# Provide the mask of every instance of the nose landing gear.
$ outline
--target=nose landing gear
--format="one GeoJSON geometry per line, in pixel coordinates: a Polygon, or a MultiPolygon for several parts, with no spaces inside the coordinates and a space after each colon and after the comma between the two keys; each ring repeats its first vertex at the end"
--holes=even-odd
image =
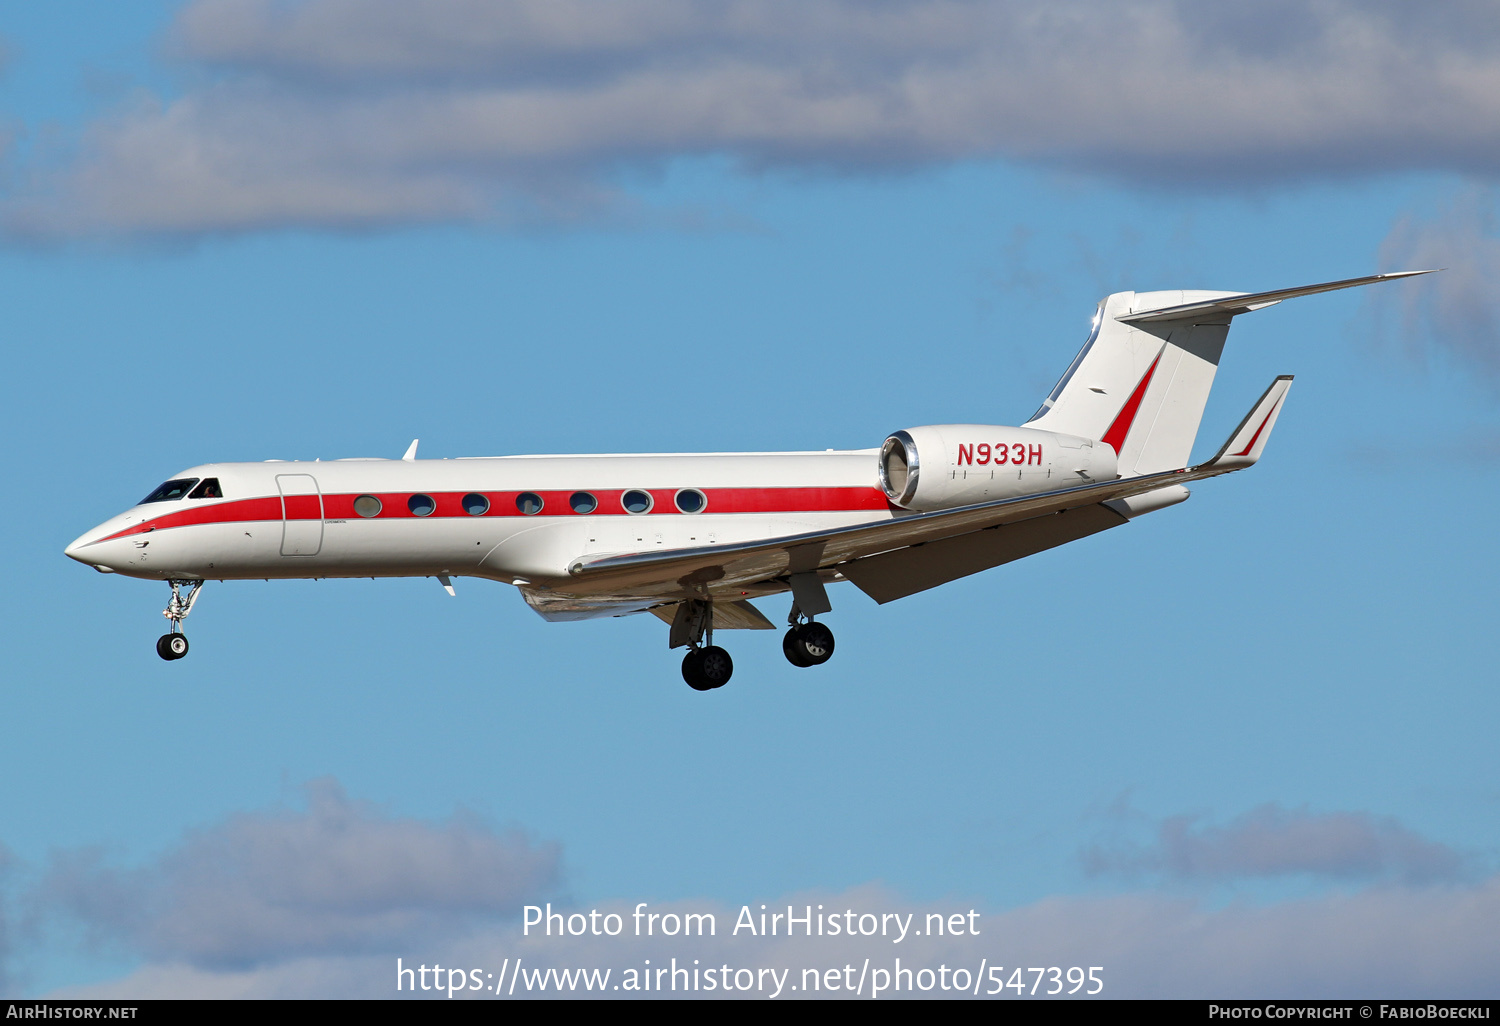
{"type": "Polygon", "coordinates": [[[186,637],[180,633],[169,633],[159,638],[156,647],[158,655],[163,659],[169,661],[181,658],[186,655],[189,647],[186,637]]]}
{"type": "Polygon", "coordinates": [[[156,644],[157,653],[164,660],[171,661],[184,657],[189,649],[189,642],[181,631],[181,623],[190,612],[204,582],[200,580],[168,580],[173,595],[162,614],[171,622],[171,631],[159,638],[156,644]],[[188,590],[183,594],[184,586],[188,590]]]}

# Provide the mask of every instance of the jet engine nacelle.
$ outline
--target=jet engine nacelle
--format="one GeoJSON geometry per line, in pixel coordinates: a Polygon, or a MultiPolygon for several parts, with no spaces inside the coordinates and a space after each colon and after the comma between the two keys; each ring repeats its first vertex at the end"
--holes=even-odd
{"type": "Polygon", "coordinates": [[[879,481],[891,503],[914,511],[930,511],[1111,480],[1118,476],[1115,450],[1103,442],[1036,429],[980,425],[932,425],[897,431],[886,438],[879,455],[879,481]]]}

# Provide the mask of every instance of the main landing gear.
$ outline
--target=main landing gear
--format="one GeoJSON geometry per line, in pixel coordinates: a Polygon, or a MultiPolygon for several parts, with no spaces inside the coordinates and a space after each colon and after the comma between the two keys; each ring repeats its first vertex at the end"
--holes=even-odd
{"type": "Polygon", "coordinates": [[[685,656],[682,665],[682,675],[689,686],[698,691],[707,691],[721,687],[729,681],[733,671],[732,659],[725,649],[712,645],[690,650],[685,656]]]}
{"type": "Polygon", "coordinates": [[[822,664],[832,657],[835,643],[832,631],[824,624],[810,620],[805,623],[792,625],[784,636],[782,648],[787,660],[797,667],[808,667],[822,664]]]}
{"type": "MultiPolygon", "coordinates": [[[[823,664],[831,658],[835,645],[833,633],[827,625],[815,621],[811,614],[805,613],[795,597],[788,618],[789,628],[783,639],[783,652],[789,662],[798,667],[808,667],[823,664]]],[[[820,611],[827,612],[829,607],[825,596],[818,593],[820,611]]]]}
{"type": "Polygon", "coordinates": [[[682,674],[685,681],[693,690],[706,691],[721,687],[729,681],[733,671],[733,662],[727,651],[712,644],[712,602],[705,600],[685,600],[679,604],[671,626],[669,645],[674,648],[686,645],[689,650],[682,661],[682,674]]]}
{"type": "MultiPolygon", "coordinates": [[[[713,605],[709,599],[688,599],[678,603],[671,625],[670,648],[688,647],[682,663],[682,675],[688,685],[698,691],[709,691],[721,687],[729,681],[733,671],[733,660],[724,649],[713,645],[713,605]]],[[[815,614],[830,611],[831,607],[816,574],[793,575],[794,599],[788,618],[789,628],[783,639],[783,654],[796,667],[809,667],[823,664],[833,656],[835,644],[833,633],[827,625],[812,619],[815,614]]],[[[770,626],[761,617],[759,626],[770,626]]]]}
{"type": "Polygon", "coordinates": [[[181,623],[190,612],[204,582],[200,580],[168,580],[173,595],[162,614],[171,622],[171,631],[159,638],[156,644],[157,653],[164,660],[171,661],[184,657],[189,649],[188,641],[181,631],[181,623]]]}

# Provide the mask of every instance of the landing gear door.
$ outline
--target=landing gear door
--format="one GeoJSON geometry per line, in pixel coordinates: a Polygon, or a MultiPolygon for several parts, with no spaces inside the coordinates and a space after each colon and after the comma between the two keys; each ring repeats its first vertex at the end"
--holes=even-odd
{"type": "Polygon", "coordinates": [[[320,551],[323,534],[323,506],[317,482],[312,476],[303,474],[287,474],[276,477],[281,497],[283,516],[283,538],[280,551],[283,556],[315,556],[320,551]]]}

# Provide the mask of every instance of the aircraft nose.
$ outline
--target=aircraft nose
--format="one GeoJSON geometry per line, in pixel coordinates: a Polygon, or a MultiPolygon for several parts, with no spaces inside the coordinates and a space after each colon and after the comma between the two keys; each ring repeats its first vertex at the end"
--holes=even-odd
{"type": "Polygon", "coordinates": [[[93,565],[84,553],[84,549],[92,532],[88,532],[76,539],[65,548],[64,553],[69,557],[84,564],[93,565]]]}
{"type": "Polygon", "coordinates": [[[110,548],[110,546],[91,546],[104,535],[103,528],[107,525],[100,525],[77,538],[64,549],[65,555],[79,562],[97,569],[107,569],[100,560],[101,550],[110,548]]]}

